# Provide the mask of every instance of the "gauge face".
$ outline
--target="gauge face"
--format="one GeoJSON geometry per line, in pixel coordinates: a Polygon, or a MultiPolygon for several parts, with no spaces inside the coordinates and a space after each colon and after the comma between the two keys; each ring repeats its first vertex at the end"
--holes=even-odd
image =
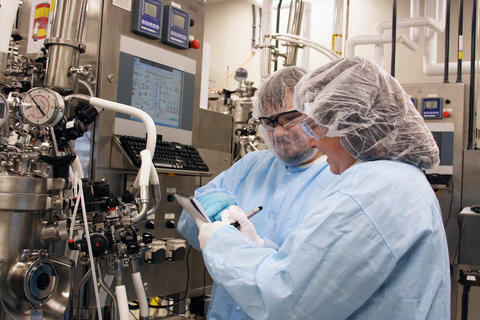
{"type": "Polygon", "coordinates": [[[247,80],[248,76],[248,71],[245,69],[241,67],[235,71],[234,78],[237,81],[243,81],[247,80]]]}
{"type": "Polygon", "coordinates": [[[64,108],[63,100],[59,94],[51,90],[44,88],[35,88],[28,91],[24,97],[21,107],[21,112],[25,120],[31,124],[39,126],[55,125],[62,117],[64,108]]]}

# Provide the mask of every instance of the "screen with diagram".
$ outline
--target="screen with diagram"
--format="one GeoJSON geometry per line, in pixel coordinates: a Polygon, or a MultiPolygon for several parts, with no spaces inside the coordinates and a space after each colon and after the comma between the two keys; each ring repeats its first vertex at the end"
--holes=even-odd
{"type": "Polygon", "coordinates": [[[178,70],[136,57],[133,57],[133,76],[131,94],[131,105],[147,112],[153,119],[156,124],[175,128],[179,128],[181,111],[183,72],[178,70]]]}
{"type": "MultiPolygon", "coordinates": [[[[117,102],[132,106],[142,110],[149,114],[155,123],[157,134],[165,141],[178,142],[184,144],[191,144],[192,138],[195,86],[195,61],[182,55],[171,52],[150,44],[127,37],[121,36],[120,50],[118,60],[117,102]]],[[[117,113],[115,118],[114,135],[123,135],[145,137],[145,127],[138,119],[128,115],[117,113]]]]}

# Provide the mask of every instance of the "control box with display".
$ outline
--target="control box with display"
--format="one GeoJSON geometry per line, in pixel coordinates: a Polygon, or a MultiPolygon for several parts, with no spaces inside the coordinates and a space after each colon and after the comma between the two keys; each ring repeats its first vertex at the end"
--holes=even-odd
{"type": "Polygon", "coordinates": [[[442,119],[443,115],[442,116],[443,100],[442,98],[423,98],[422,103],[422,114],[424,119],[442,119]]]}
{"type": "Polygon", "coordinates": [[[160,39],[161,35],[162,6],[160,1],[156,0],[133,0],[132,7],[132,32],[151,38],[156,39],[160,39]]]}
{"type": "Polygon", "coordinates": [[[164,8],[164,16],[162,30],[162,42],[171,46],[184,49],[188,48],[188,39],[190,19],[188,13],[170,5],[166,5],[164,8]]]}

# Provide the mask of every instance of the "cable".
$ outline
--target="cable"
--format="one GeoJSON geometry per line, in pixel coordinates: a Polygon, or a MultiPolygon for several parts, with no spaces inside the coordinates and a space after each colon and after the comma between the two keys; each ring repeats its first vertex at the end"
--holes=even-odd
{"type": "MultiPolygon", "coordinates": [[[[83,220],[89,256],[90,265],[92,272],[92,278],[95,298],[97,306],[98,320],[102,320],[102,317],[100,301],[97,283],[97,279],[95,269],[93,252],[91,242],[89,230],[88,225],[88,221],[86,213],[85,202],[83,191],[83,187],[79,187],[79,198],[80,198],[83,220]]],[[[79,183],[82,183],[81,179],[79,183]]]]}
{"type": "Polygon", "coordinates": [[[130,309],[129,311],[134,318],[135,320],[139,320],[138,319],[135,315],[130,309]]]}
{"type": "Polygon", "coordinates": [[[206,273],[207,269],[204,265],[203,276],[203,296],[206,296],[206,273]]]}
{"type": "MultiPolygon", "coordinates": [[[[255,52],[252,52],[250,55],[237,69],[243,67],[252,59],[255,54],[255,52]]],[[[220,83],[226,82],[229,79],[235,74],[236,70],[227,75],[227,77],[221,80],[215,82],[220,83]]],[[[209,89],[209,91],[220,90],[218,89],[209,89]]]]}
{"type": "Polygon", "coordinates": [[[454,194],[454,189],[453,178],[451,181],[452,185],[451,194],[451,198],[449,208],[449,210],[446,221],[445,220],[444,228],[446,229],[447,226],[450,218],[451,216],[452,206],[454,194]]]}
{"type": "Polygon", "coordinates": [[[455,265],[456,258],[460,251],[461,235],[461,229],[462,231],[461,225],[461,221],[459,217],[457,215],[457,222],[459,231],[458,232],[458,241],[453,258],[453,262],[455,265]]]}
{"type": "Polygon", "coordinates": [[[153,305],[149,302],[149,307],[151,307],[155,309],[162,309],[171,307],[181,302],[186,300],[188,293],[189,282],[190,278],[189,271],[189,257],[191,250],[192,246],[189,246],[186,257],[187,278],[186,285],[184,295],[183,297],[177,300],[169,298],[163,297],[155,297],[151,300],[153,300],[159,305],[153,305]],[[169,305],[163,306],[160,305],[159,298],[163,300],[170,300],[170,299],[174,301],[173,303],[169,305]]]}
{"type": "Polygon", "coordinates": [[[187,252],[186,259],[186,260],[187,278],[185,290],[184,297],[178,300],[177,303],[185,300],[187,296],[188,292],[189,282],[190,278],[189,271],[189,257],[191,250],[192,246],[189,246],[189,248],[187,252]]]}

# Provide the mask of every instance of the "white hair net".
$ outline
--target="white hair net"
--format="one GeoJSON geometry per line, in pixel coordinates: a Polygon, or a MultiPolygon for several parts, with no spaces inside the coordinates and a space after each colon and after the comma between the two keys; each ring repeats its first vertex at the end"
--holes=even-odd
{"type": "Polygon", "coordinates": [[[286,96],[287,91],[293,92],[295,87],[298,82],[307,72],[306,70],[295,66],[288,66],[272,74],[263,81],[260,88],[256,92],[253,101],[253,110],[252,114],[254,118],[258,118],[262,116],[268,116],[294,109],[290,102],[286,100],[287,94],[286,96]]]}
{"type": "Polygon", "coordinates": [[[399,83],[379,66],[360,57],[352,57],[337,60],[319,68],[305,76],[297,85],[295,89],[294,102],[296,109],[303,112],[311,118],[319,125],[328,129],[326,136],[333,137],[340,137],[341,145],[354,157],[361,160],[391,159],[409,163],[425,169],[435,167],[439,162],[439,154],[438,147],[431,133],[426,126],[421,116],[399,83]]]}
{"type": "MultiPolygon", "coordinates": [[[[294,66],[290,66],[282,69],[272,74],[262,83],[253,100],[253,117],[257,118],[274,116],[289,111],[295,110],[293,103],[293,91],[295,86],[298,82],[306,73],[304,69],[294,66]]],[[[264,125],[259,125],[259,134],[264,140],[270,151],[285,164],[291,166],[296,166],[304,163],[313,158],[319,151],[309,147],[307,137],[298,125],[288,128],[277,125],[269,130],[265,130],[264,125]]]]}

